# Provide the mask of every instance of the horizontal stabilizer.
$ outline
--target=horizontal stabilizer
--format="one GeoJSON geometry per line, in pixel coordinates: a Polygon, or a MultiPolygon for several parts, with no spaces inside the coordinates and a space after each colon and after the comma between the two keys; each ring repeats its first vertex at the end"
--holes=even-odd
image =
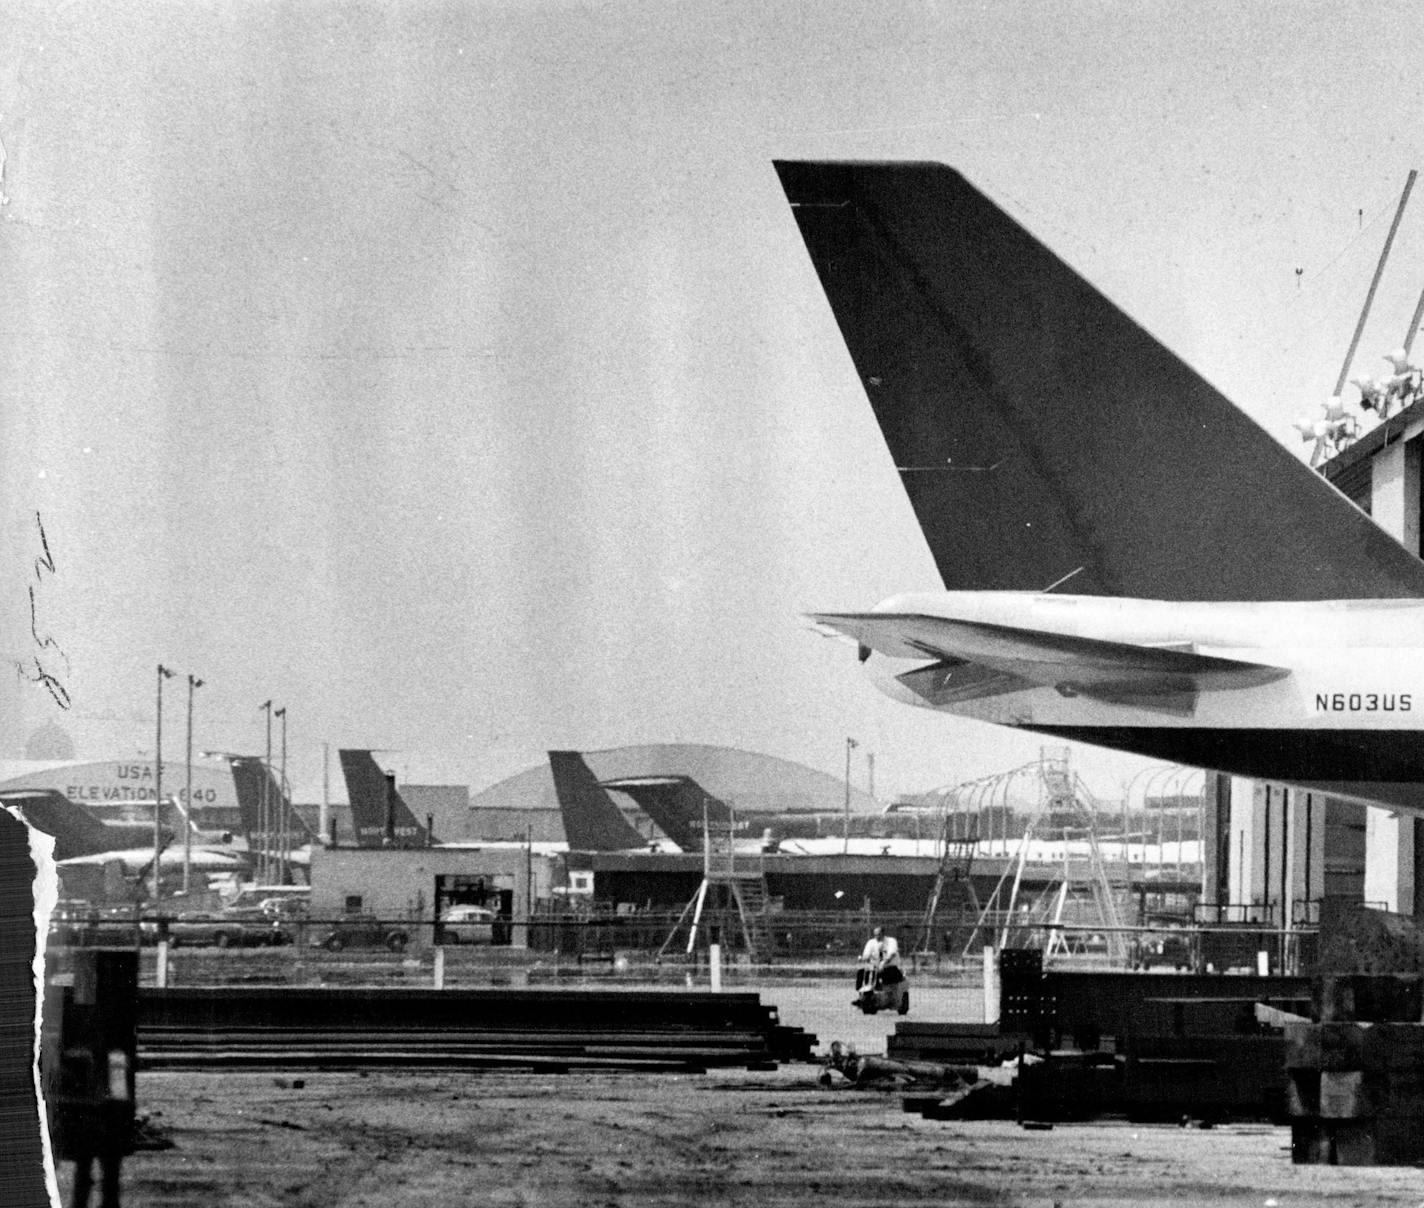
{"type": "Polygon", "coordinates": [[[725,828],[733,824],[732,811],[726,804],[709,793],[690,777],[682,775],[628,777],[602,782],[603,787],[626,793],[682,851],[695,851],[703,846],[704,821],[725,828]]]}
{"type": "MultiPolygon", "coordinates": [[[[888,657],[937,660],[935,665],[909,674],[928,674],[940,667],[949,687],[959,664],[972,664],[1007,678],[996,688],[991,674],[979,673],[975,695],[983,696],[1035,686],[1050,686],[1067,696],[1083,695],[1111,702],[1166,709],[1173,712],[1189,711],[1197,693],[1253,687],[1287,677],[1289,669],[1169,648],[1139,645],[997,624],[902,613],[862,613],[854,614],[817,614],[813,620],[850,636],[860,644],[888,657]]],[[[965,676],[972,688],[977,678],[965,676]]]]}
{"type": "Polygon", "coordinates": [[[1324,600],[1424,597],[1424,565],[956,171],[936,163],[780,162],[775,167],[851,358],[946,589],[1039,591],[1070,576],[1075,594],[1178,601],[1324,600]]]}

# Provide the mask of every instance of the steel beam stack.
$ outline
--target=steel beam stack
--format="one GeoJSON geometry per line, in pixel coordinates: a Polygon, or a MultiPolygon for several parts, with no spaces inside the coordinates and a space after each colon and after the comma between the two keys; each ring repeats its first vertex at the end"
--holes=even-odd
{"type": "Polygon", "coordinates": [[[764,1068],[782,1061],[808,1060],[817,1038],[800,1029],[780,1025],[775,1007],[762,1004],[758,994],[672,991],[502,990],[179,989],[139,991],[138,1056],[143,1068],[290,1068],[355,1069],[388,1066],[441,1068],[701,1070],[716,1066],[764,1068]]]}

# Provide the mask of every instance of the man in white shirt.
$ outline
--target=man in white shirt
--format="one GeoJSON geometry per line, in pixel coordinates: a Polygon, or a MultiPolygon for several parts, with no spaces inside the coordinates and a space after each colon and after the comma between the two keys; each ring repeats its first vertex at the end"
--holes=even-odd
{"type": "Polygon", "coordinates": [[[903,980],[903,974],[898,965],[899,952],[896,938],[885,935],[882,927],[876,925],[861,954],[861,965],[869,971],[872,985],[893,985],[903,980]]]}

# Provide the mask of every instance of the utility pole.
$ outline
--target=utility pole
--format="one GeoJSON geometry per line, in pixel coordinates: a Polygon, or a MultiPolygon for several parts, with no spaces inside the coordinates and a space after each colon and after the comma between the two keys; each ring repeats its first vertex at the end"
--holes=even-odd
{"type": "Polygon", "coordinates": [[[330,810],[329,793],[330,789],[329,774],[329,743],[323,741],[323,796],[319,820],[318,837],[319,842],[325,842],[329,832],[329,820],[330,810]]]}
{"type": "Polygon", "coordinates": [[[266,747],[263,768],[264,773],[259,796],[259,841],[260,845],[257,864],[257,883],[264,885],[269,883],[268,862],[268,835],[270,828],[270,804],[269,785],[271,777],[271,732],[272,702],[269,698],[258,708],[266,713],[266,747]]]}
{"type": "Polygon", "coordinates": [[[175,673],[160,663],[157,668],[156,719],[156,753],[154,816],[154,854],[152,874],[152,898],[156,903],[160,896],[160,860],[163,848],[161,820],[162,792],[162,695],[163,681],[167,678],[172,678],[175,673]]]}
{"type": "Polygon", "coordinates": [[[843,854],[848,854],[850,825],[851,801],[851,752],[860,745],[853,737],[847,737],[845,755],[845,786],[843,836],[843,854]]]}
{"type": "Polygon", "coordinates": [[[203,686],[204,681],[191,674],[187,675],[188,687],[185,810],[183,885],[183,894],[189,894],[191,886],[191,860],[193,819],[192,815],[193,803],[192,780],[193,752],[193,721],[194,693],[197,688],[203,686]]]}

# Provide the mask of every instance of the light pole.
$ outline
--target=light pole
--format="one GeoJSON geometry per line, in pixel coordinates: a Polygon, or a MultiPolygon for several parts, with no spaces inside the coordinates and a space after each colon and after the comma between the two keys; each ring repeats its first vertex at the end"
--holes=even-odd
{"type": "Polygon", "coordinates": [[[288,804],[286,786],[287,708],[284,706],[276,711],[276,716],[281,717],[281,742],[280,773],[278,781],[278,855],[281,862],[278,875],[281,883],[286,884],[288,873],[288,804]]]}
{"type": "Polygon", "coordinates": [[[848,854],[849,846],[850,818],[851,808],[851,752],[860,745],[853,737],[847,737],[845,741],[845,786],[843,836],[843,854],[848,854]]]}
{"type": "Polygon", "coordinates": [[[191,885],[191,843],[193,824],[192,811],[193,807],[192,780],[193,738],[193,717],[194,695],[196,688],[203,686],[204,682],[190,673],[187,677],[188,685],[185,804],[184,819],[185,824],[184,833],[183,893],[188,895],[191,885]]]}
{"type": "Polygon", "coordinates": [[[268,838],[270,805],[268,787],[271,775],[271,734],[272,702],[269,698],[258,709],[266,713],[266,748],[259,800],[259,841],[260,845],[257,864],[257,883],[264,885],[268,883],[268,838]]]}
{"type": "Polygon", "coordinates": [[[1184,827],[1183,820],[1183,802],[1185,797],[1187,780],[1199,773],[1197,769],[1188,767],[1183,769],[1181,775],[1173,779],[1175,800],[1174,811],[1176,815],[1176,847],[1174,869],[1179,881],[1182,871],[1182,854],[1184,827]]]}
{"type": "MultiPolygon", "coordinates": [[[[1123,783],[1124,832],[1123,839],[1125,860],[1129,859],[1130,845],[1129,831],[1131,805],[1130,800],[1132,788],[1145,776],[1154,776],[1163,770],[1163,765],[1149,765],[1139,769],[1123,783]]],[[[1144,798],[1144,828],[1145,826],[1145,796],[1144,798]]]]}
{"type": "Polygon", "coordinates": [[[1157,818],[1157,860],[1160,872],[1165,865],[1165,814],[1167,807],[1167,802],[1171,800],[1172,786],[1182,773],[1191,770],[1179,765],[1172,765],[1164,771],[1163,776],[1149,778],[1144,788],[1144,795],[1160,782],[1160,793],[1157,818]]]}
{"type": "Polygon", "coordinates": [[[1139,888],[1138,899],[1138,923],[1145,923],[1145,906],[1148,881],[1147,872],[1148,821],[1147,806],[1147,794],[1152,780],[1165,772],[1175,769],[1178,765],[1152,764],[1138,769],[1123,785],[1125,822],[1124,831],[1124,858],[1128,864],[1129,895],[1132,891],[1131,848],[1130,828],[1129,823],[1131,815],[1131,793],[1138,781],[1147,778],[1143,791],[1142,821],[1143,829],[1141,860],[1138,878],[1139,888]]]}
{"type": "MultiPolygon", "coordinates": [[[[1144,818],[1143,861],[1144,877],[1144,887],[1146,882],[1147,847],[1150,825],[1147,819],[1148,800],[1154,786],[1161,780],[1164,786],[1169,784],[1171,779],[1184,770],[1181,764],[1171,764],[1158,769],[1155,773],[1147,778],[1143,788],[1144,818]]],[[[1160,886],[1164,863],[1164,825],[1163,812],[1159,802],[1157,825],[1157,842],[1156,855],[1158,890],[1160,896],[1161,891],[1160,886]]]]}
{"type": "Polygon", "coordinates": [[[157,668],[156,717],[156,760],[154,816],[154,854],[152,876],[152,898],[156,903],[160,896],[160,862],[163,847],[161,821],[162,789],[162,695],[163,681],[176,673],[160,663],[157,668]]]}

